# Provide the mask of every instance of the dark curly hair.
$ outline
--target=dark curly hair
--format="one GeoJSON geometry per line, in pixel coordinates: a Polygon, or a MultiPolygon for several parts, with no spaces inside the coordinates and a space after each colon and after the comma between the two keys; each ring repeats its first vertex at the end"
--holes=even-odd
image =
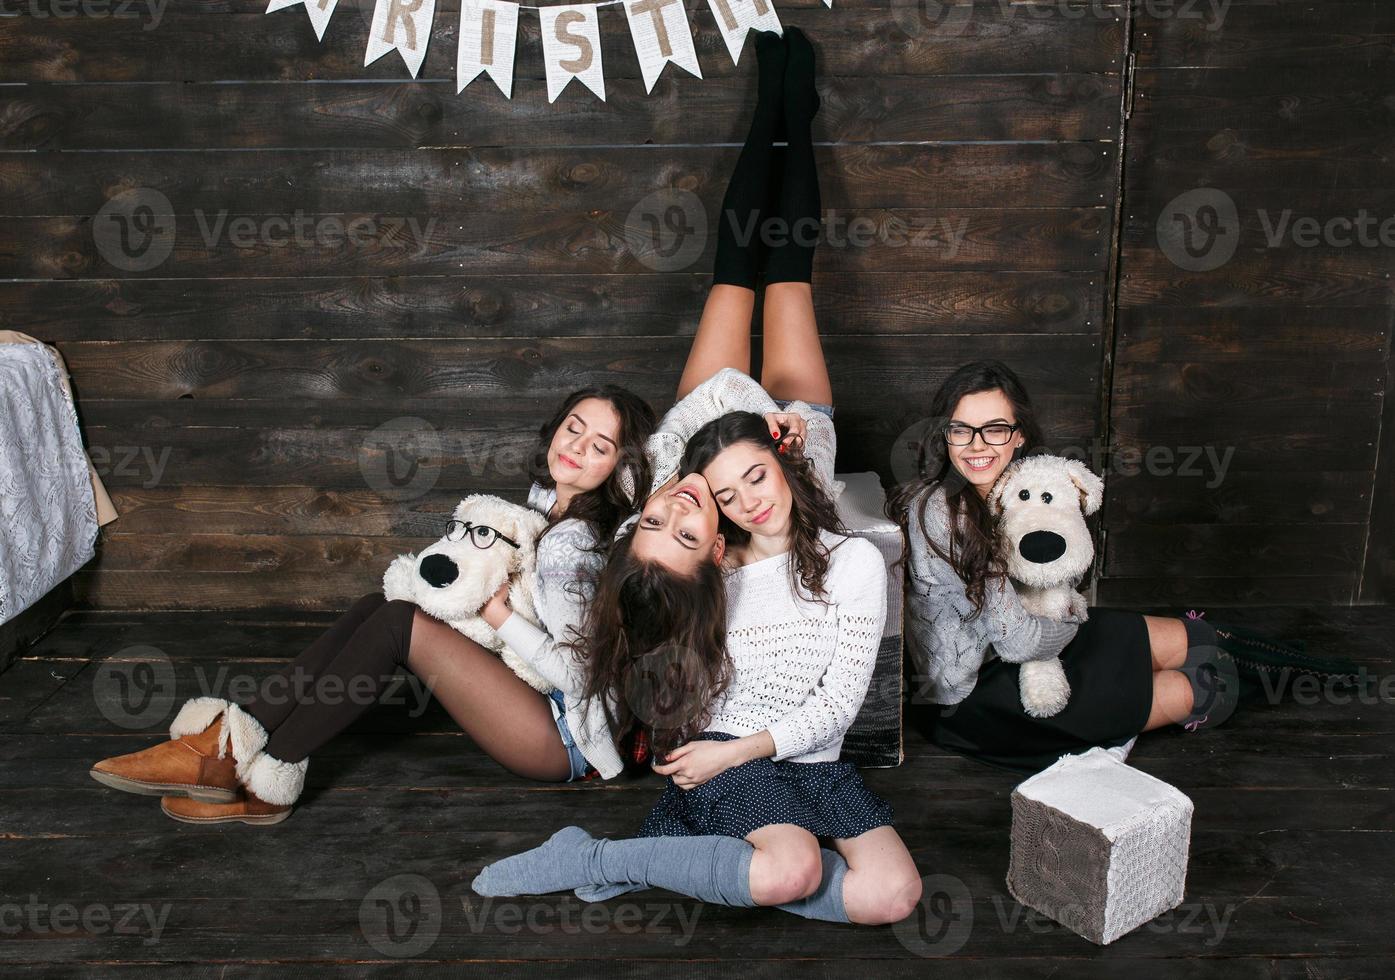
{"type": "Polygon", "coordinates": [[[575,390],[563,400],[554,414],[540,427],[537,445],[530,463],[530,478],[550,490],[556,486],[548,468],[547,455],[554,435],[579,403],[592,398],[606,401],[613,407],[620,419],[617,463],[611,475],[596,489],[576,495],[570,502],[564,516],[581,520],[589,525],[598,541],[608,542],[624,519],[638,508],[651,479],[650,465],[644,451],[646,442],[657,426],[656,413],[645,400],[624,387],[606,384],[575,390]],[[632,477],[632,491],[627,491],[621,482],[626,469],[632,477]]]}
{"type": "Polygon", "coordinates": [[[1024,445],[1015,451],[1014,459],[1040,449],[1044,441],[1030,398],[1016,373],[999,360],[981,360],[962,365],[947,378],[934,395],[930,408],[930,419],[922,434],[917,454],[917,472],[921,475],[895,488],[888,501],[885,513],[901,525],[904,534],[910,535],[910,509],[914,506],[923,529],[928,501],[938,488],[944,491],[950,519],[950,547],[946,554],[926,535],[927,544],[954,569],[963,582],[975,616],[981,611],[988,583],[1006,578],[1006,562],[995,547],[997,523],[982,497],[952,464],[944,437],[945,429],[959,400],[971,394],[999,390],[1012,405],[1019,433],[1024,436],[1024,445]]]}
{"type": "Polygon", "coordinates": [[[703,562],[692,576],[680,576],[661,564],[640,559],[632,551],[637,526],[631,528],[615,542],[597,578],[581,635],[571,646],[586,675],[584,698],[603,705],[607,722],[618,743],[642,728],[650,733],[653,754],[658,758],[696,736],[710,720],[710,708],[731,682],[732,668],[726,645],[726,597],[721,572],[715,562],[703,562]]]}
{"type": "MultiPolygon", "coordinates": [[[[821,539],[821,530],[846,534],[834,503],[815,476],[811,463],[798,447],[791,447],[787,453],[778,453],[779,440],[772,438],[770,429],[761,415],[749,412],[730,412],[702,426],[687,442],[681,465],[683,474],[700,472],[723,450],[736,444],[748,443],[767,451],[780,470],[790,488],[792,500],[791,527],[791,549],[794,555],[790,573],[795,594],[812,601],[822,600],[825,594],[825,580],[830,562],[830,551],[821,539]]],[[[739,527],[722,513],[718,525],[729,547],[741,547],[750,542],[750,534],[739,527]]]]}

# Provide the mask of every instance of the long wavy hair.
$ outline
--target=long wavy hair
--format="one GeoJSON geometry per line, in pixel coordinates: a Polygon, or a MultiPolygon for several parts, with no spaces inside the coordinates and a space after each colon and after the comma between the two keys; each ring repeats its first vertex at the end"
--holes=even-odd
{"type": "Polygon", "coordinates": [[[922,430],[916,459],[919,476],[897,487],[888,500],[886,511],[889,517],[898,522],[909,540],[911,507],[915,507],[922,529],[929,500],[936,490],[944,490],[950,519],[950,548],[944,552],[926,533],[926,543],[955,570],[963,582],[975,616],[982,610],[988,583],[1006,578],[1006,563],[995,547],[997,523],[982,497],[952,464],[945,439],[945,429],[958,402],[965,396],[1000,389],[1012,406],[1019,433],[1025,437],[1023,446],[1014,451],[1014,460],[1043,446],[1042,433],[1029,395],[1016,373],[999,360],[981,360],[962,365],[945,380],[931,400],[929,424],[922,430]]]}
{"type": "MultiPolygon", "coordinates": [[[[730,412],[702,426],[687,442],[681,465],[682,473],[701,472],[720,452],[736,444],[747,443],[770,452],[790,488],[792,500],[791,528],[791,581],[796,595],[811,601],[823,601],[825,594],[825,581],[830,563],[830,551],[821,538],[821,530],[846,533],[834,503],[816,477],[811,463],[798,446],[791,446],[786,453],[778,452],[779,440],[773,438],[763,416],[749,412],[730,412]]],[[[719,520],[719,528],[725,537],[729,549],[749,544],[751,535],[722,514],[719,520]]]]}
{"type": "Polygon", "coordinates": [[[620,418],[620,428],[617,441],[618,457],[614,471],[600,486],[572,497],[563,517],[578,519],[588,524],[598,542],[609,542],[622,521],[639,507],[641,498],[651,479],[651,469],[643,447],[657,425],[655,412],[646,401],[626,388],[609,383],[580,389],[565,397],[555,412],[539,429],[538,441],[530,462],[530,478],[547,489],[554,489],[556,484],[548,469],[547,454],[556,432],[580,402],[593,398],[608,402],[620,418]]]}
{"type": "Polygon", "coordinates": [[[572,645],[586,677],[584,697],[604,706],[606,720],[618,743],[638,730],[649,731],[653,755],[659,757],[693,738],[707,726],[712,707],[731,682],[732,667],[726,645],[726,597],[720,569],[715,562],[703,562],[692,576],[679,576],[660,563],[641,560],[632,552],[637,525],[616,540],[598,577],[580,638],[572,645]]]}

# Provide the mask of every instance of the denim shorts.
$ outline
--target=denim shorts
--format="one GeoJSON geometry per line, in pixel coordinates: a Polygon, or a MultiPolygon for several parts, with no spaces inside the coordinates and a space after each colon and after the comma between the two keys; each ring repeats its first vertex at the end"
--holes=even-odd
{"type": "Polygon", "coordinates": [[[562,741],[567,750],[570,763],[570,774],[567,781],[574,781],[583,777],[590,766],[578,747],[566,721],[564,694],[559,690],[554,689],[549,695],[558,731],[562,741]]]}
{"type": "MultiPolygon", "coordinates": [[[[815,411],[825,415],[831,419],[834,415],[834,407],[826,404],[808,402],[809,407],[815,411]]],[[[774,399],[775,403],[782,412],[787,410],[792,401],[787,399],[774,399]]]]}

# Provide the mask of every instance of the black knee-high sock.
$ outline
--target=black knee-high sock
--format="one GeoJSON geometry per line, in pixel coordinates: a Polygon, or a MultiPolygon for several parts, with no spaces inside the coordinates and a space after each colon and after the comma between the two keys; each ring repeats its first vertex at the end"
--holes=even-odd
{"type": "Polygon", "coordinates": [[[772,32],[760,32],[756,39],[758,62],[758,99],[746,141],[730,177],[717,220],[718,228],[713,283],[755,288],[761,263],[761,246],[759,229],[764,218],[771,189],[771,146],[782,116],[786,49],[782,39],[772,32]]]}
{"type": "Polygon", "coordinates": [[[785,34],[788,50],[784,89],[784,117],[787,133],[787,147],[781,172],[778,205],[780,240],[769,249],[765,267],[766,283],[791,281],[811,282],[815,247],[819,236],[821,200],[812,144],[811,125],[821,103],[815,87],[815,56],[807,37],[796,28],[790,27],[785,34]]]}
{"type": "Polygon", "coordinates": [[[264,751],[280,762],[299,763],[341,732],[376,703],[378,698],[402,666],[407,663],[416,606],[402,599],[381,604],[358,628],[335,656],[318,671],[308,691],[294,692],[300,695],[290,711],[270,735],[264,751]]]}

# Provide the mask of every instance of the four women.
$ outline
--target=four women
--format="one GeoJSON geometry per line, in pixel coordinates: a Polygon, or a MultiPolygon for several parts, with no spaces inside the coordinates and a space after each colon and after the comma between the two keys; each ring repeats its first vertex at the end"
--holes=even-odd
{"type": "MultiPolygon", "coordinates": [[[[607,386],[574,392],[541,429],[530,501],[551,523],[538,548],[539,627],[512,613],[503,589],[483,609],[484,619],[556,689],[539,695],[486,650],[405,602],[368,594],[246,704],[204,697],[185,705],[161,745],[95,764],[92,777],[119,790],[161,796],[164,813],[186,822],[270,824],[286,818],[302,787],[309,756],[367,709],[400,666],[416,673],[484,752],[521,777],[551,781],[614,777],[648,744],[666,787],[635,839],[597,840],[578,827],[565,827],[536,849],[490,864],[473,883],[482,895],[514,895],[570,890],[591,901],[651,885],[734,906],[775,906],[811,918],[872,924],[901,921],[920,900],[920,875],[883,802],[838,755],[871,681],[886,614],[887,570],[875,546],[847,535],[839,519],[831,384],[821,349],[810,286],[820,204],[810,128],[819,106],[810,43],[794,29],[758,36],[759,96],[749,133],[723,199],[712,287],[670,412],[657,427],[649,406],[625,389],[607,386]],[[764,283],[760,382],[752,377],[751,318],[764,283]],[[342,695],[369,677],[367,696],[342,695]]],[[[900,489],[890,506],[906,532],[908,649],[935,702],[921,720],[937,743],[999,765],[1030,771],[1091,745],[1124,745],[1141,731],[1177,723],[1195,731],[1223,721],[1237,702],[1236,661],[1206,623],[1092,609],[1086,621],[1048,621],[1026,613],[1006,579],[985,497],[1008,463],[1042,444],[1028,395],[1008,367],[986,361],[961,368],[940,388],[932,411],[942,417],[922,479],[900,489]],[[1052,719],[1031,719],[1017,701],[1016,664],[1060,655],[1074,693],[1068,707],[1052,719]]]]}

